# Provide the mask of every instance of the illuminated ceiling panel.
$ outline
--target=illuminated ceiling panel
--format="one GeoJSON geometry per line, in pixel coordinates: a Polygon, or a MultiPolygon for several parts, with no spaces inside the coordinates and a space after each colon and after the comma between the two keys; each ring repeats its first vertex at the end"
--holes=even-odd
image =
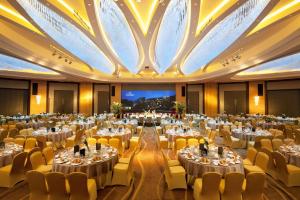
{"type": "Polygon", "coordinates": [[[74,55],[92,67],[97,69],[104,73],[111,74],[115,71],[115,67],[113,64],[95,44],[82,32],[75,26],[39,1],[37,0],[16,0],[23,8],[26,12],[35,22],[39,27],[59,44],[74,55]]]}
{"type": "Polygon", "coordinates": [[[242,76],[267,74],[278,73],[291,72],[300,71],[300,53],[296,53],[298,54],[295,54],[287,56],[274,60],[267,62],[246,70],[237,74],[237,76],[242,76]]]}
{"type": "Polygon", "coordinates": [[[242,5],[237,9],[227,16],[208,32],[192,51],[185,61],[181,69],[184,74],[190,74],[200,69],[201,69],[219,55],[235,42],[254,22],[257,18],[270,2],[270,0],[248,0],[242,5]]]}
{"type": "Polygon", "coordinates": [[[197,27],[196,34],[197,35],[209,24],[220,16],[233,5],[239,0],[213,0],[215,1],[207,0],[201,0],[200,5],[200,10],[198,23],[197,27]]]}
{"type": "Polygon", "coordinates": [[[128,7],[132,13],[139,25],[144,35],[147,35],[148,30],[152,19],[155,12],[159,4],[160,0],[145,0],[141,1],[131,0],[124,0],[125,3],[128,7]]]}
{"type": "Polygon", "coordinates": [[[33,31],[41,35],[44,35],[35,27],[25,18],[17,11],[6,1],[1,1],[0,8],[0,16],[2,16],[15,22],[16,23],[21,25],[32,31],[33,31]]]}
{"type": "Polygon", "coordinates": [[[30,73],[44,74],[51,75],[58,75],[60,74],[56,72],[45,68],[35,64],[28,62],[9,56],[1,54],[0,55],[0,70],[7,71],[23,72],[30,73]]]}
{"type": "Polygon", "coordinates": [[[101,25],[101,30],[106,42],[111,49],[115,55],[120,61],[122,65],[123,65],[131,72],[135,74],[139,71],[138,65],[139,59],[139,53],[137,45],[133,34],[129,25],[126,20],[125,16],[117,5],[113,0],[101,0],[97,6],[97,10],[99,15],[99,21],[101,25]]]}
{"type": "Polygon", "coordinates": [[[284,1],[279,1],[277,4],[263,20],[247,35],[250,35],[258,31],[275,22],[299,10],[300,10],[300,0],[286,0],[284,1]]]}
{"type": "Polygon", "coordinates": [[[169,3],[161,23],[158,34],[155,49],[155,59],[157,70],[160,74],[166,71],[171,65],[174,60],[183,48],[180,47],[183,47],[187,38],[189,26],[191,10],[190,0],[174,0],[169,3]]]}

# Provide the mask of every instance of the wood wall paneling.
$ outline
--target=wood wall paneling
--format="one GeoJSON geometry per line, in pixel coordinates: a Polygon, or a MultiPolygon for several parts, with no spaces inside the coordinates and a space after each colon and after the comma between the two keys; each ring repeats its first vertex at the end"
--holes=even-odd
{"type": "Polygon", "coordinates": [[[40,95],[40,102],[38,105],[37,99],[35,95],[30,94],[30,114],[37,114],[45,112],[47,112],[47,81],[31,81],[31,92],[32,90],[32,84],[34,83],[38,83],[38,95],[40,95]]]}
{"type": "Polygon", "coordinates": [[[266,101],[265,103],[266,96],[265,89],[263,91],[263,96],[260,96],[259,99],[257,106],[255,103],[255,96],[259,95],[258,94],[257,85],[262,83],[264,88],[266,87],[264,81],[252,81],[254,82],[249,82],[249,113],[252,114],[260,113],[261,114],[265,114],[266,112],[266,107],[265,109],[266,101]]]}
{"type": "Polygon", "coordinates": [[[79,95],[80,93],[79,104],[79,112],[88,115],[92,115],[93,113],[92,109],[93,99],[93,84],[91,83],[80,83],[80,90],[79,95]]]}
{"type": "Polygon", "coordinates": [[[206,83],[204,87],[205,87],[204,91],[205,107],[205,114],[208,116],[216,116],[218,113],[218,84],[216,83],[206,83]]]}

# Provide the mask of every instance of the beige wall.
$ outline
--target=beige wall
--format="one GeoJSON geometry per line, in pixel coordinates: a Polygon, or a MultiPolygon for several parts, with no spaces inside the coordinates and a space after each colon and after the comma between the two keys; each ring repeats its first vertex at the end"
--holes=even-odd
{"type": "Polygon", "coordinates": [[[265,114],[265,90],[263,92],[263,96],[260,96],[259,98],[258,105],[255,105],[255,95],[256,97],[258,93],[257,89],[257,85],[259,84],[263,84],[265,89],[265,87],[264,81],[252,81],[254,82],[249,82],[249,113],[252,114],[260,113],[261,114],[265,114]]]}
{"type": "Polygon", "coordinates": [[[115,86],[115,96],[111,96],[111,103],[114,102],[121,102],[121,93],[122,85],[120,84],[111,84],[111,86],[115,86]]]}
{"type": "Polygon", "coordinates": [[[47,82],[45,81],[32,81],[31,84],[31,92],[32,90],[32,84],[34,83],[38,83],[38,95],[42,96],[41,97],[40,104],[37,104],[36,97],[35,95],[30,94],[30,114],[37,114],[48,111],[47,110],[47,82]]]}
{"type": "Polygon", "coordinates": [[[80,90],[79,107],[79,112],[88,115],[92,115],[92,108],[93,90],[93,84],[91,83],[80,83],[80,90]]]}
{"type": "Polygon", "coordinates": [[[216,83],[206,83],[204,92],[205,92],[204,96],[205,100],[205,114],[209,116],[216,116],[218,113],[218,84],[216,83]]]}
{"type": "Polygon", "coordinates": [[[175,85],[176,95],[176,101],[179,102],[186,104],[186,96],[183,97],[181,91],[182,93],[182,86],[185,86],[186,89],[186,84],[184,83],[179,83],[181,84],[177,84],[175,85]]]}

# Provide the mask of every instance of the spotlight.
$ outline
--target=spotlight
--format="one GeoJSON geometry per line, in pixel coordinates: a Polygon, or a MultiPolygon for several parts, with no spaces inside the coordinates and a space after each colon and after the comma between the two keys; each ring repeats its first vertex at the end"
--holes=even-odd
{"type": "Polygon", "coordinates": [[[55,56],[56,54],[56,52],[54,52],[53,51],[52,56],[55,56]]]}
{"type": "Polygon", "coordinates": [[[69,61],[69,64],[72,64],[72,61],[69,61]]]}
{"type": "Polygon", "coordinates": [[[63,56],[59,55],[58,59],[61,59],[62,57],[63,56]]]}
{"type": "Polygon", "coordinates": [[[65,58],[65,62],[68,62],[67,58],[66,60],[65,58]]]}

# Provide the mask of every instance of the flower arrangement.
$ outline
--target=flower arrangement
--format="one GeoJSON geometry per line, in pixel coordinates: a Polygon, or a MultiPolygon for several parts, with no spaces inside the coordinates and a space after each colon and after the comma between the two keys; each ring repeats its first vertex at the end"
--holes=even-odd
{"type": "Polygon", "coordinates": [[[178,114],[182,114],[185,110],[185,108],[186,108],[184,103],[179,102],[175,101],[175,106],[174,106],[176,110],[176,111],[178,114]]]}
{"type": "Polygon", "coordinates": [[[114,114],[119,115],[117,114],[121,114],[122,110],[122,104],[118,102],[113,102],[111,106],[111,110],[114,114]]]}

